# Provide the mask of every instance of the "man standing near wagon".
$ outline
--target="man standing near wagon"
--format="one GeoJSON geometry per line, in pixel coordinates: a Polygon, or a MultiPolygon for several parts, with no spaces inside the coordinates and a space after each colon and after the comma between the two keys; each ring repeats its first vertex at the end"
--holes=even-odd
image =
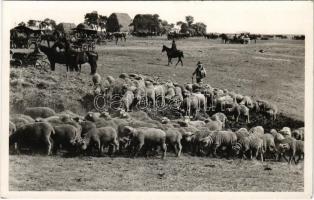
{"type": "Polygon", "coordinates": [[[203,64],[199,61],[198,60],[197,67],[193,73],[192,76],[192,82],[193,80],[194,74],[196,77],[196,83],[199,84],[203,81],[201,80],[206,77],[206,71],[204,67],[203,68],[203,64]]]}

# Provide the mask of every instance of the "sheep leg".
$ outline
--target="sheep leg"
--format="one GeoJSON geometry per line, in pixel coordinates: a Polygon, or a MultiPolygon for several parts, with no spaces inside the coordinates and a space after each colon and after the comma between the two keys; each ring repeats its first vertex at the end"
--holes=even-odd
{"type": "Polygon", "coordinates": [[[141,142],[141,144],[140,142],[135,150],[133,157],[135,158],[138,154],[142,147],[143,147],[144,143],[141,142]]]}
{"type": "Polygon", "coordinates": [[[164,159],[166,155],[167,147],[165,143],[164,142],[161,146],[162,152],[163,150],[162,159],[164,159]]]}
{"type": "Polygon", "coordinates": [[[45,139],[45,144],[47,145],[47,149],[46,152],[48,156],[51,155],[52,143],[51,144],[50,139],[51,138],[47,137],[45,139]]]}
{"type": "Polygon", "coordinates": [[[177,157],[180,157],[182,149],[182,146],[180,142],[177,143],[178,149],[177,157]]]}

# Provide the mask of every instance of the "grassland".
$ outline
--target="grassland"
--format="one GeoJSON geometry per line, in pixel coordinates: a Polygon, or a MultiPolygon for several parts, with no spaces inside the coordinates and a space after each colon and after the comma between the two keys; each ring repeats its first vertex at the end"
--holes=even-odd
{"type": "MultiPolygon", "coordinates": [[[[192,157],[185,155],[178,159],[170,155],[164,162],[158,158],[145,159],[80,157],[74,158],[65,158],[61,156],[45,157],[41,156],[14,155],[10,157],[10,190],[97,190],[106,191],[110,190],[145,191],[250,191],[303,191],[303,164],[289,167],[286,163],[282,163],[267,161],[263,164],[257,161],[245,161],[192,157]],[[266,165],[270,167],[271,171],[264,170],[266,165]]],[[[191,75],[196,66],[197,60],[203,62],[208,74],[205,81],[215,87],[224,88],[243,94],[268,100],[278,105],[279,111],[293,120],[303,121],[304,109],[304,41],[283,40],[265,41],[259,41],[255,44],[246,45],[230,44],[221,44],[221,40],[206,40],[202,38],[195,38],[177,41],[177,48],[184,51],[184,66],[166,66],[167,62],[166,55],[160,53],[163,44],[170,46],[170,42],[162,38],[132,38],[125,43],[121,42],[117,46],[113,43],[96,48],[99,54],[98,73],[102,76],[112,75],[116,77],[123,72],[133,72],[157,76],[165,80],[170,79],[182,83],[191,82],[191,75]],[[259,53],[262,48],[265,53],[259,53]]],[[[84,102],[83,96],[91,92],[92,86],[89,65],[83,66],[83,72],[79,75],[75,73],[66,73],[65,66],[57,65],[55,72],[50,72],[39,71],[33,68],[11,69],[10,96],[10,107],[12,113],[21,112],[27,106],[48,106],[58,111],[67,109],[82,114],[91,109],[84,102]]],[[[289,125],[290,121],[285,124],[289,125]]]]}

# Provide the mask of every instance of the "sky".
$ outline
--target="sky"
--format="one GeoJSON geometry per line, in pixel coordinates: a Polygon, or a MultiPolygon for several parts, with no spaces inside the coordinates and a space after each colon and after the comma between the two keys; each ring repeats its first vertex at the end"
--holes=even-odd
{"type": "Polygon", "coordinates": [[[86,2],[82,1],[61,1],[57,2],[53,1],[3,1],[4,18],[8,23],[10,28],[12,28],[22,21],[26,22],[30,19],[41,20],[48,18],[54,19],[57,23],[64,22],[72,22],[76,24],[80,23],[84,21],[84,15],[88,12],[97,11],[99,14],[108,16],[114,12],[128,13],[132,19],[137,14],[159,14],[161,19],[166,20],[170,23],[174,23],[185,20],[185,16],[189,15],[193,16],[195,22],[204,22],[207,26],[207,32],[223,32],[232,33],[246,31],[253,33],[272,34],[304,34],[309,26],[313,27],[312,22],[312,17],[313,3],[309,1],[280,1],[274,2],[256,1],[252,2],[246,1],[239,2],[229,1],[166,1],[162,2],[156,1],[151,2],[135,1],[130,2],[124,1],[120,2],[116,1],[108,1],[104,2],[98,1],[94,2],[90,1],[86,2]]]}

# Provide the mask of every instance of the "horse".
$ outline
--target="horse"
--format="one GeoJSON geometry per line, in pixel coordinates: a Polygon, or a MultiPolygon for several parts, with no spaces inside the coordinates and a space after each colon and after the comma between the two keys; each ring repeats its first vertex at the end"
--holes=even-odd
{"type": "Polygon", "coordinates": [[[170,48],[166,47],[168,46],[163,45],[162,50],[162,52],[166,51],[167,52],[168,62],[168,67],[170,62],[172,65],[172,58],[178,58],[178,62],[176,63],[176,67],[178,63],[181,62],[181,66],[183,66],[183,63],[182,58],[184,58],[183,52],[179,50],[174,51],[170,48]]]}
{"type": "Polygon", "coordinates": [[[123,38],[125,43],[126,41],[126,33],[120,32],[114,32],[113,35],[114,36],[116,41],[116,46],[119,38],[120,38],[121,42],[123,38]]]}
{"type": "Polygon", "coordinates": [[[82,52],[76,51],[72,51],[70,57],[72,58],[70,59],[71,65],[72,65],[77,67],[79,64],[79,72],[81,72],[81,65],[86,63],[90,63],[89,64],[91,68],[91,75],[96,73],[97,66],[98,54],[97,52],[91,51],[80,51],[82,52]]]}
{"type": "Polygon", "coordinates": [[[50,67],[52,71],[55,71],[55,64],[57,63],[61,64],[65,64],[67,68],[67,72],[69,69],[69,65],[70,67],[70,71],[74,70],[73,69],[73,64],[71,67],[70,65],[70,61],[69,57],[65,51],[63,52],[64,51],[57,52],[55,48],[52,48],[41,45],[39,45],[39,47],[40,51],[44,53],[47,57],[50,63],[50,67]]]}

